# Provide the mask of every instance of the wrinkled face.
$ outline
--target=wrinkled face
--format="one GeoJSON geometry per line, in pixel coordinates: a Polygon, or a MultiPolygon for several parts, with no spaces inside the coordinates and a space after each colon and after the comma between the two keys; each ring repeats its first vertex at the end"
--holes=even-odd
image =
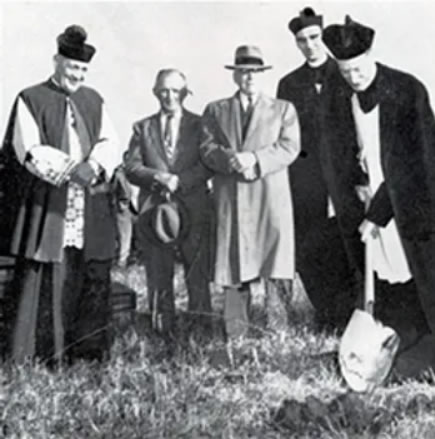
{"type": "Polygon", "coordinates": [[[322,40],[322,30],[320,26],[316,25],[312,25],[304,28],[299,31],[296,35],[296,42],[297,46],[300,50],[308,62],[316,63],[314,62],[319,61],[325,57],[326,53],[322,40]]]}
{"type": "Polygon", "coordinates": [[[236,69],[233,74],[233,78],[238,87],[241,92],[247,95],[253,95],[259,92],[259,75],[260,71],[252,69],[236,69]]]}
{"type": "Polygon", "coordinates": [[[182,104],[187,92],[185,79],[177,72],[171,72],[159,78],[155,86],[154,91],[155,94],[160,103],[161,109],[165,112],[172,113],[181,109],[182,104]]]}
{"type": "Polygon", "coordinates": [[[363,91],[367,89],[373,80],[376,68],[374,61],[368,53],[365,53],[354,58],[347,60],[337,60],[337,64],[342,75],[346,81],[352,88],[355,91],[363,91]]]}
{"type": "Polygon", "coordinates": [[[56,80],[60,85],[63,89],[69,93],[73,93],[78,90],[85,80],[88,70],[88,63],[76,60],[71,59],[58,55],[55,58],[55,72],[54,76],[56,80]]]}

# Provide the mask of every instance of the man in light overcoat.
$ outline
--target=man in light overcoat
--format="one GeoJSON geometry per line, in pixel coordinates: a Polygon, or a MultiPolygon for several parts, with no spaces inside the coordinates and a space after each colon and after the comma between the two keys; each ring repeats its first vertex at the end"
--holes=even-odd
{"type": "Polygon", "coordinates": [[[292,103],[271,98],[261,93],[257,86],[258,75],[271,67],[264,64],[260,50],[253,46],[240,46],[236,51],[234,65],[225,66],[233,71],[233,78],[239,89],[232,97],[213,102],[206,107],[203,117],[203,136],[200,151],[203,162],[214,174],[214,191],[217,227],[216,239],[215,282],[226,288],[224,316],[227,335],[232,338],[245,335],[248,328],[250,291],[255,281],[266,280],[266,306],[269,326],[275,330],[285,329],[287,322],[285,299],[286,283],[294,278],[294,240],[292,206],[287,168],[298,156],[300,148],[298,118],[292,103]]]}

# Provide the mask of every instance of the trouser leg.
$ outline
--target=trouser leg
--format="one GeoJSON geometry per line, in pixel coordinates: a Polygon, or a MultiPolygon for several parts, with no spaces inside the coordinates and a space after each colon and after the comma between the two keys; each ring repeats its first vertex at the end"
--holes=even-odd
{"type": "Polygon", "coordinates": [[[118,262],[120,266],[126,266],[128,258],[130,254],[132,239],[133,222],[131,213],[128,209],[117,213],[117,219],[118,233],[119,241],[118,262]]]}
{"type": "Polygon", "coordinates": [[[292,280],[278,279],[267,279],[265,283],[266,293],[265,299],[266,303],[267,327],[273,331],[279,332],[288,329],[289,317],[291,309],[291,302],[292,294],[289,294],[289,291],[292,291],[293,284],[292,280]]]}
{"type": "Polygon", "coordinates": [[[161,248],[150,244],[146,251],[145,266],[146,267],[149,308],[151,312],[152,322],[153,329],[161,333],[166,333],[171,331],[175,322],[175,303],[173,286],[174,268],[174,250],[170,248],[161,248]]]}
{"type": "Polygon", "coordinates": [[[209,282],[210,282],[210,267],[209,228],[207,223],[200,223],[198,224],[193,224],[192,228],[189,234],[180,246],[181,254],[185,273],[185,277],[188,293],[188,311],[202,318],[202,320],[209,320],[212,312],[209,282]]]}
{"type": "Polygon", "coordinates": [[[251,296],[249,283],[245,283],[240,287],[225,287],[224,319],[226,335],[229,339],[236,338],[247,335],[249,328],[249,317],[251,296]]]}

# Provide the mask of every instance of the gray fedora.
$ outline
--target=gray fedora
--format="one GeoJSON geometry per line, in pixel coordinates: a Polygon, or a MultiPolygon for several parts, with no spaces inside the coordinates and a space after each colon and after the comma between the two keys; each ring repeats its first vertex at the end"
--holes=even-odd
{"type": "Polygon", "coordinates": [[[149,242],[160,247],[169,247],[177,245],[184,240],[190,229],[190,220],[188,211],[183,201],[177,195],[168,193],[162,194],[156,194],[154,193],[149,195],[142,205],[138,216],[136,225],[139,238],[144,238],[149,242]]]}
{"type": "Polygon", "coordinates": [[[258,47],[250,45],[242,45],[237,48],[235,54],[235,59],[233,65],[225,65],[225,68],[232,70],[247,69],[257,71],[262,71],[267,70],[273,67],[270,65],[265,65],[261,51],[258,47]]]}

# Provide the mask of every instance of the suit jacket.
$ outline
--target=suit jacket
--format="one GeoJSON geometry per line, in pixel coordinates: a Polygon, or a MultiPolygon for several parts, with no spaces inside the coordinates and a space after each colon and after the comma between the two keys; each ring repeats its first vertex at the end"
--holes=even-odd
{"type": "MultiPolygon", "coordinates": [[[[180,178],[180,189],[178,193],[180,197],[184,202],[189,212],[189,218],[194,222],[203,221],[205,215],[209,214],[208,204],[207,181],[211,174],[202,164],[199,157],[200,129],[201,117],[183,109],[175,152],[172,162],[168,160],[163,143],[159,117],[159,113],[143,119],[133,124],[133,132],[129,145],[128,157],[125,162],[125,172],[128,179],[131,183],[140,187],[139,198],[139,212],[145,200],[153,200],[151,187],[156,173],[163,171],[175,174],[180,178]]],[[[149,201],[145,206],[152,208],[154,203],[149,201]]],[[[159,197],[155,197],[156,203],[159,197]]]]}
{"type": "Polygon", "coordinates": [[[293,105],[287,102],[260,95],[254,107],[244,140],[242,140],[241,111],[238,94],[232,97],[211,103],[206,107],[203,117],[203,137],[201,145],[201,156],[204,163],[214,174],[214,194],[217,217],[217,230],[215,282],[225,285],[232,285],[259,277],[274,278],[294,278],[294,243],[292,206],[287,169],[288,165],[293,162],[299,153],[300,147],[299,125],[297,115],[293,105]],[[229,165],[229,158],[240,151],[251,151],[256,155],[258,171],[257,177],[251,181],[245,180],[242,175],[231,171],[229,165]]]}
{"type": "MultiPolygon", "coordinates": [[[[376,91],[379,103],[380,125],[381,164],[385,180],[374,195],[369,211],[365,214],[364,207],[355,192],[355,186],[364,182],[364,176],[358,164],[357,155],[359,151],[350,99],[353,93],[349,87],[342,82],[330,102],[327,114],[328,140],[322,150],[322,161],[330,193],[333,199],[341,229],[348,242],[353,242],[350,248],[360,265],[362,260],[361,249],[357,244],[358,228],[363,219],[367,218],[381,226],[385,225],[394,217],[402,240],[410,240],[415,242],[435,239],[435,120],[424,85],[413,76],[390,68],[381,64],[377,64],[376,91]]],[[[407,251],[407,257],[412,268],[413,252],[407,251]]]]}
{"type": "Polygon", "coordinates": [[[331,80],[339,74],[335,61],[329,58],[326,62],[322,86],[320,93],[317,92],[314,81],[313,69],[306,63],[282,78],[278,84],[277,97],[292,102],[296,109],[299,119],[301,131],[301,151],[298,157],[289,168],[290,177],[295,217],[296,237],[297,241],[303,242],[306,234],[314,227],[327,226],[327,207],[328,195],[325,180],[322,172],[319,155],[320,144],[323,140],[322,134],[323,130],[322,123],[324,115],[324,106],[332,91],[331,80]]]}

